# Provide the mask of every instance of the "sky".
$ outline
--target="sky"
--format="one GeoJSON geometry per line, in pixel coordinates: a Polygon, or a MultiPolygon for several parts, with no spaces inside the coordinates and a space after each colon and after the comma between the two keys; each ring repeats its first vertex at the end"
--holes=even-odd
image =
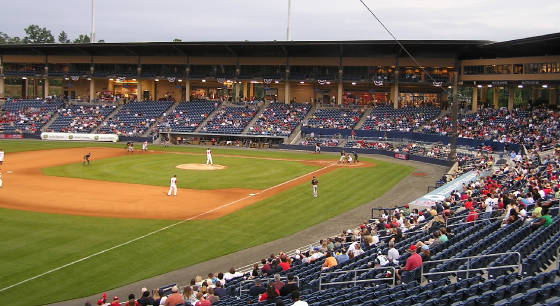
{"type": "MultiPolygon", "coordinates": [[[[95,25],[96,39],[111,42],[171,41],[176,38],[186,41],[261,41],[286,40],[288,0],[95,0],[95,25]]],[[[363,0],[399,39],[467,39],[501,41],[560,32],[560,19],[557,15],[560,10],[560,1],[555,0],[363,0]]],[[[292,0],[291,40],[366,40],[391,39],[359,0],[292,0]]],[[[63,29],[72,39],[81,34],[89,34],[91,25],[91,0],[30,0],[26,1],[3,1],[0,12],[0,31],[12,36],[25,36],[23,29],[31,23],[50,29],[56,38],[63,29]]]]}

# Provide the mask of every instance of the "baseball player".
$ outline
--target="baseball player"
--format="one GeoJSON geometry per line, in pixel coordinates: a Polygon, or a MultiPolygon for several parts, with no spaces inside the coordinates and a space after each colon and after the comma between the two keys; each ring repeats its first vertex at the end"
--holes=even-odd
{"type": "Polygon", "coordinates": [[[128,151],[129,153],[133,153],[134,148],[133,143],[134,142],[129,142],[128,145],[128,151]]]}
{"type": "Polygon", "coordinates": [[[86,153],[88,154],[84,155],[83,160],[83,166],[87,165],[86,164],[86,162],[88,166],[90,165],[90,161],[91,153],[86,153]]]}
{"type": "Polygon", "coordinates": [[[339,163],[344,163],[346,160],[346,154],[344,150],[343,149],[340,153],[340,156],[339,163]]]}
{"type": "Polygon", "coordinates": [[[316,143],[315,146],[315,153],[319,154],[321,150],[320,147],[319,143],[316,143]]]}
{"type": "Polygon", "coordinates": [[[312,186],[313,194],[313,196],[315,199],[318,195],[317,189],[318,187],[318,181],[314,175],[311,182],[312,186]]]}
{"type": "Polygon", "coordinates": [[[206,164],[209,165],[207,164],[213,165],[212,154],[211,150],[208,148],[207,147],[206,153],[207,159],[206,164]]]}
{"type": "Polygon", "coordinates": [[[358,153],[355,151],[353,151],[354,159],[354,163],[358,163],[358,153]]]}
{"type": "Polygon", "coordinates": [[[145,152],[148,150],[148,142],[146,141],[144,141],[142,145],[142,151],[145,152]]]}
{"type": "Polygon", "coordinates": [[[175,174],[170,180],[170,187],[168,192],[168,196],[171,196],[172,191],[174,192],[174,196],[178,195],[177,194],[177,184],[176,186],[177,179],[175,174]]]}
{"type": "Polygon", "coordinates": [[[4,153],[3,149],[0,148],[0,170],[3,163],[4,159],[4,153]]]}

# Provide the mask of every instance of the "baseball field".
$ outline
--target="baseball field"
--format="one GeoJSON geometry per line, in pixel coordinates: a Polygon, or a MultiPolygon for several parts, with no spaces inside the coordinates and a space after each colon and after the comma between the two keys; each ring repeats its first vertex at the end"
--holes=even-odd
{"type": "MultiPolygon", "coordinates": [[[[205,147],[150,147],[148,152],[127,153],[123,144],[75,143],[28,141],[0,141],[0,147],[7,153],[2,169],[3,186],[0,191],[0,298],[12,305],[40,305],[93,294],[204,261],[290,235],[375,199],[413,171],[411,167],[365,158],[357,165],[339,165],[336,155],[291,152],[212,148],[214,162],[224,168],[205,172],[205,147]],[[177,174],[178,196],[167,197],[169,178],[177,174]],[[310,182],[313,175],[319,179],[319,198],[312,198],[310,182]],[[82,156],[90,151],[92,155],[91,166],[82,166],[82,156]],[[197,165],[198,170],[178,169],[178,165],[197,165]]],[[[193,276],[185,276],[185,283],[193,276]]]]}

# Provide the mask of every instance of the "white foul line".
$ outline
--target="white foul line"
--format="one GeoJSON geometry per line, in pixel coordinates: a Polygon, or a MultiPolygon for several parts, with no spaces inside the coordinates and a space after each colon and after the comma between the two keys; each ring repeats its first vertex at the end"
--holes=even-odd
{"type": "Polygon", "coordinates": [[[332,163],[327,166],[281,183],[265,189],[248,196],[239,199],[222,205],[188,218],[166,226],[130,240],[106,249],[97,252],[63,265],[34,276],[23,280],[16,283],[0,289],[0,293],[12,288],[60,270],[64,268],[97,256],[129,244],[176,226],[199,217],[232,205],[267,191],[284,185],[293,181],[336,165],[336,163],[332,163]]]}

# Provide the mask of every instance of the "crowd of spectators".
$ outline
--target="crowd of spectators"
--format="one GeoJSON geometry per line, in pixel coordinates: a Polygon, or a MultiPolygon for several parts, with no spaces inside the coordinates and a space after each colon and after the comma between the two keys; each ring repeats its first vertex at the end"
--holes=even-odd
{"type": "MultiPolygon", "coordinates": [[[[506,108],[495,109],[487,108],[474,113],[459,116],[458,121],[458,137],[520,144],[524,144],[528,147],[540,147],[552,145],[556,143],[559,135],[558,126],[558,122],[559,112],[545,109],[537,109],[530,111],[521,110],[517,109],[510,111],[506,108]]],[[[426,123],[421,128],[421,132],[433,134],[446,135],[451,132],[451,117],[447,115],[426,123]]]]}
{"type": "Polygon", "coordinates": [[[407,132],[411,132],[419,128],[426,122],[435,119],[440,113],[439,109],[434,107],[407,107],[396,109],[390,106],[378,106],[372,110],[371,114],[368,115],[361,128],[363,130],[395,131],[407,132]]]}
{"type": "Polygon", "coordinates": [[[277,103],[271,103],[265,109],[254,124],[249,130],[249,134],[262,135],[285,136],[289,136],[292,132],[300,123],[306,115],[311,107],[309,104],[299,104],[295,103],[291,104],[277,103]]]}
{"type": "Polygon", "coordinates": [[[105,120],[106,116],[110,114],[117,106],[100,104],[98,105],[72,105],[61,108],[57,111],[59,116],[49,127],[48,131],[80,133],[89,133],[105,120]]]}
{"type": "Polygon", "coordinates": [[[179,103],[174,110],[167,114],[158,122],[158,129],[160,133],[169,131],[180,132],[193,132],[214,110],[218,108],[220,104],[216,101],[197,100],[189,102],[179,103]]]}
{"type": "Polygon", "coordinates": [[[4,105],[4,110],[0,114],[0,132],[4,133],[19,134],[37,134],[45,124],[52,118],[53,114],[62,104],[62,100],[16,100],[9,99],[4,105]]]}
{"type": "Polygon", "coordinates": [[[216,112],[216,114],[202,128],[202,132],[211,133],[240,134],[257,113],[258,109],[256,105],[238,106],[228,106],[222,105],[216,112]]]}
{"type": "Polygon", "coordinates": [[[332,129],[352,129],[360,119],[360,118],[363,113],[362,109],[351,110],[343,109],[327,108],[329,109],[319,109],[315,111],[307,121],[303,121],[302,124],[303,127],[319,128],[332,129]]]}
{"type": "Polygon", "coordinates": [[[111,118],[104,122],[101,126],[99,130],[100,133],[111,133],[129,136],[137,136],[141,135],[154,124],[173,103],[168,101],[161,101],[157,102],[151,101],[144,101],[140,102],[131,102],[125,105],[111,118]]]}

